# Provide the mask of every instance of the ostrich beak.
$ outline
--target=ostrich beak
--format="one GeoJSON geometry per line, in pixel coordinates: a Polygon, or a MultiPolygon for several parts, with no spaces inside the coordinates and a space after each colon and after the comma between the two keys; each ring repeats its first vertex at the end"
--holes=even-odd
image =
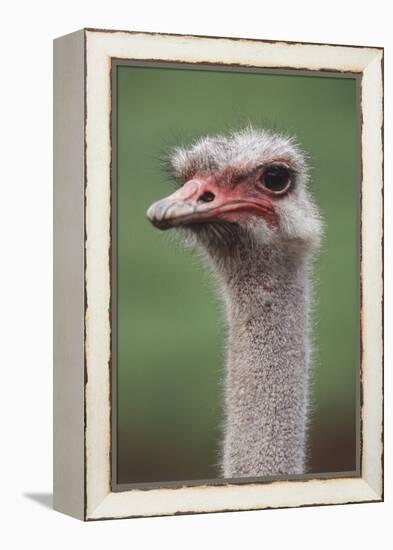
{"type": "Polygon", "coordinates": [[[194,223],[200,223],[204,221],[208,221],[209,213],[218,206],[215,204],[213,208],[208,204],[214,201],[215,194],[208,190],[205,181],[193,179],[188,181],[174,193],[152,204],[147,211],[147,217],[153,225],[163,230],[176,226],[194,223]]]}
{"type": "Polygon", "coordinates": [[[193,179],[188,181],[174,193],[152,204],[147,211],[147,217],[153,225],[162,230],[182,225],[198,224],[202,223],[226,221],[233,222],[241,222],[253,216],[263,217],[269,224],[276,224],[276,217],[272,202],[267,196],[246,196],[244,191],[239,187],[232,189],[217,186],[212,179],[193,179]]]}

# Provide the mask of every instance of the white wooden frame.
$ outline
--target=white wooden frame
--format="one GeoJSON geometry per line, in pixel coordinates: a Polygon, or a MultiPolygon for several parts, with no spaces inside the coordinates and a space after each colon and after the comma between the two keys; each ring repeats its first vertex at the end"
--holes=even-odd
{"type": "Polygon", "coordinates": [[[55,127],[55,259],[54,482],[54,506],[58,510],[84,520],[206,512],[378,501],[383,500],[383,343],[382,310],[383,289],[382,266],[383,208],[383,49],[377,48],[325,45],[94,30],[86,29],[55,40],[55,127]],[[118,492],[111,492],[110,359],[110,223],[111,203],[110,170],[111,58],[248,66],[266,68],[361,73],[362,146],[361,219],[361,336],[362,346],[361,369],[362,392],[361,407],[361,475],[356,478],[316,479],[304,481],[189,486],[180,488],[135,489],[118,492]]]}

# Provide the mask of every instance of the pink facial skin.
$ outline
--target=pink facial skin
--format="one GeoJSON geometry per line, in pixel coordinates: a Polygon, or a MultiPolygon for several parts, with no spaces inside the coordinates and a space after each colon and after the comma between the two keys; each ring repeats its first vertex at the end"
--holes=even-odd
{"type": "Polygon", "coordinates": [[[154,225],[161,229],[168,229],[175,226],[202,223],[225,221],[235,223],[243,222],[253,217],[261,217],[270,225],[277,225],[277,216],[275,212],[272,193],[260,183],[256,174],[251,174],[246,177],[233,171],[226,170],[225,172],[210,174],[196,174],[174,193],[154,203],[147,211],[147,216],[154,225]]]}

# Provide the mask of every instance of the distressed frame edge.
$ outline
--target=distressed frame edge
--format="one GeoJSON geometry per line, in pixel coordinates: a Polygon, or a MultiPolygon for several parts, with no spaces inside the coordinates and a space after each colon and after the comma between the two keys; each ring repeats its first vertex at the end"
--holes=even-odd
{"type": "Polygon", "coordinates": [[[89,27],[82,29],[86,32],[95,33],[119,33],[135,35],[135,34],[167,36],[170,37],[211,39],[216,40],[223,40],[221,39],[236,41],[252,42],[274,44],[322,46],[345,48],[380,50],[383,51],[385,47],[376,45],[370,46],[323,42],[314,42],[278,39],[263,39],[246,37],[230,36],[207,35],[191,34],[171,33],[156,31],[151,31],[120,29],[112,29],[89,27]]]}
{"type": "MultiPolygon", "coordinates": [[[[288,481],[281,482],[275,481],[266,484],[248,483],[242,485],[250,489],[258,488],[262,486],[285,484],[280,489],[287,492],[292,488],[294,483],[299,483],[302,487],[302,501],[289,500],[288,503],[266,502],[225,505],[227,499],[223,498],[219,503],[208,506],[205,499],[206,495],[202,496],[203,503],[195,498],[193,508],[184,507],[180,509],[173,507],[166,510],[161,506],[159,510],[141,511],[136,509],[132,512],[122,512],[112,498],[120,493],[108,493],[95,509],[86,514],[85,521],[92,521],[122,519],[130,519],[154,517],[162,517],[211,513],[242,512],[251,511],[296,508],[304,508],[320,506],[332,506],[383,502],[383,495],[375,491],[364,478],[338,478],[322,480],[288,481]],[[336,487],[336,496],[331,496],[332,483],[339,482],[336,487]],[[318,483],[308,492],[307,482],[318,483]],[[322,490],[323,494],[319,493],[319,498],[312,494],[322,490]],[[347,487],[343,487],[343,483],[349,482],[347,487]]],[[[220,489],[228,492],[241,486],[228,484],[224,487],[213,487],[205,485],[175,489],[152,489],[155,493],[154,498],[162,497],[166,500],[172,495],[167,491],[185,491],[198,489],[202,491],[220,489]]],[[[151,492],[145,490],[141,492],[151,492]]]]}
{"type": "MultiPolygon", "coordinates": [[[[116,494],[108,491],[105,495],[100,501],[98,505],[86,510],[86,515],[85,519],[106,519],[118,517],[143,517],[151,515],[171,515],[175,513],[192,513],[192,510],[174,512],[170,512],[162,514],[149,514],[127,515],[126,516],[120,515],[107,515],[105,511],[107,509],[107,505],[111,506],[112,496],[116,494]]],[[[381,483],[377,483],[377,487],[375,484],[375,475],[372,483],[368,478],[369,478],[366,471],[364,477],[357,478],[355,481],[359,483],[359,487],[365,489],[368,495],[365,501],[370,502],[379,501],[383,499],[383,473],[382,462],[381,464],[381,470],[376,477],[379,477],[381,483]]],[[[374,55],[373,60],[379,57],[383,63],[383,50],[380,48],[372,48],[366,47],[367,51],[374,50],[374,55]]],[[[327,503],[322,501],[320,502],[315,502],[312,504],[303,504],[306,505],[336,504],[339,502],[331,502],[327,503]]],[[[273,507],[268,505],[262,505],[255,508],[247,508],[250,509],[259,509],[273,507]]],[[[378,263],[377,267],[377,271],[382,274],[382,265],[378,263]]],[[[357,502],[365,500],[356,499],[352,501],[351,498],[354,498],[348,496],[349,500],[347,502],[357,502]]],[[[365,71],[368,67],[368,63],[363,69],[363,77],[364,79],[365,71]]],[[[225,511],[221,508],[216,510],[206,510],[210,512],[217,511],[225,511]]],[[[377,84],[382,84],[382,72],[380,76],[381,77],[377,84]]],[[[363,128],[362,137],[362,141],[364,136],[364,132],[369,130],[363,128]]],[[[195,513],[203,513],[205,510],[198,510],[200,511],[195,511],[195,513]]],[[[231,511],[240,510],[240,508],[231,508],[231,511]]],[[[381,95],[380,99],[382,100],[383,94],[383,89],[381,89],[381,95]]],[[[379,396],[382,400],[382,387],[381,392],[379,396]]],[[[284,506],[272,506],[277,508],[280,507],[286,507],[284,506]]],[[[165,489],[160,489],[157,491],[165,491],[165,489]]],[[[135,491],[126,491],[127,493],[131,492],[135,493],[135,491]]],[[[96,33],[96,31],[89,31],[89,34],[93,32],[96,33]]],[[[229,490],[226,486],[223,490],[229,490]]],[[[381,425],[381,432],[383,429],[383,425],[381,425]]],[[[383,294],[381,294],[381,299],[383,299],[383,294]]],[[[349,48],[351,47],[344,46],[344,48],[349,48]]],[[[381,112],[381,121],[382,119],[382,110],[381,112]]],[[[247,487],[250,487],[250,484],[247,484],[247,487]]],[[[382,180],[381,182],[381,189],[382,187],[382,180]]],[[[230,40],[236,40],[234,39],[227,39],[230,40]]],[[[372,61],[369,62],[370,66],[372,61]]],[[[142,34],[141,32],[136,34],[142,34]]],[[[187,38],[193,38],[192,36],[187,38]]],[[[382,146],[382,140],[381,142],[381,148],[382,146]]],[[[382,447],[380,451],[383,451],[382,447]]],[[[265,42],[263,41],[257,41],[260,42],[265,42]]],[[[279,482],[273,482],[276,483],[281,483],[279,482]]],[[[211,37],[206,37],[209,39],[211,37]]],[[[315,46],[318,48],[320,46],[315,46]]],[[[363,102],[362,105],[363,108],[363,102]]],[[[363,233],[362,236],[363,239],[363,233]]],[[[353,482],[352,485],[353,488],[353,482]]]]}
{"type": "Polygon", "coordinates": [[[362,148],[361,222],[361,239],[362,245],[361,268],[361,323],[362,345],[361,370],[361,420],[362,426],[361,435],[366,441],[367,447],[362,460],[362,476],[380,497],[381,502],[384,497],[384,314],[383,310],[384,296],[384,266],[383,262],[384,230],[384,76],[384,52],[379,49],[364,69],[362,78],[361,99],[362,126],[361,130],[362,148]]]}
{"type": "Polygon", "coordinates": [[[84,62],[85,32],[81,30],[53,40],[53,133],[54,137],[53,152],[53,207],[54,227],[53,232],[54,276],[53,299],[53,335],[54,339],[53,364],[53,505],[55,510],[82,520],[86,518],[85,493],[84,373],[84,295],[85,289],[84,204],[85,182],[85,67],[84,62]]]}

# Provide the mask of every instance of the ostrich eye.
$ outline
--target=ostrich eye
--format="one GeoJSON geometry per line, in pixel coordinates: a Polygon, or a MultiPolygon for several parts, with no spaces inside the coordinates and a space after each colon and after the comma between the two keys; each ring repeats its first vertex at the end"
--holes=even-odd
{"type": "Polygon", "coordinates": [[[278,166],[271,166],[266,169],[263,173],[260,179],[261,183],[270,191],[277,193],[281,193],[289,188],[291,182],[291,178],[290,171],[286,167],[278,166]]]}

